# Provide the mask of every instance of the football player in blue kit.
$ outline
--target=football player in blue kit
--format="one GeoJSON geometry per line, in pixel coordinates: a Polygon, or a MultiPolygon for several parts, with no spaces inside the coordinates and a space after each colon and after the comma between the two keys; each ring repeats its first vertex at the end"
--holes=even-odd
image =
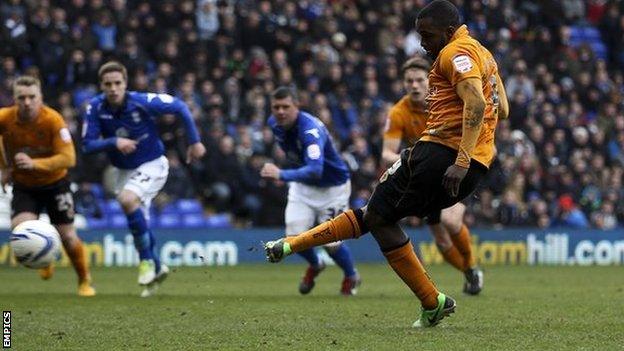
{"type": "Polygon", "coordinates": [[[188,106],[182,101],[167,94],[141,93],[127,90],[127,70],[122,64],[112,61],[101,66],[98,72],[100,87],[103,92],[92,99],[87,107],[84,122],[82,149],[84,153],[107,152],[113,166],[118,170],[115,185],[117,198],[127,218],[129,228],[133,236],[135,246],[140,258],[138,282],[144,288],[141,297],[151,296],[159,285],[167,276],[169,269],[161,263],[155,248],[155,237],[148,224],[150,203],[164,185],[167,179],[169,168],[167,159],[164,155],[164,146],[159,136],[155,118],[165,114],[174,114],[183,120],[188,140],[187,163],[199,159],[205,154],[206,150],[200,139],[188,106]]]}
{"type": "MultiPolygon", "coordinates": [[[[267,120],[279,145],[287,155],[288,169],[281,169],[272,163],[264,164],[260,175],[266,178],[289,182],[288,203],[285,211],[286,235],[295,235],[348,210],[351,191],[350,174],[346,164],[340,157],[333,144],[326,128],[320,120],[309,114],[299,110],[296,91],[288,87],[280,87],[272,93],[271,100],[272,115],[267,120]]],[[[344,296],[354,295],[361,281],[349,249],[343,242],[337,242],[323,246],[329,255],[344,272],[344,277],[340,291],[344,296]]],[[[310,264],[298,288],[301,294],[308,294],[315,285],[315,277],[326,267],[313,248],[298,253],[310,264]]]]}

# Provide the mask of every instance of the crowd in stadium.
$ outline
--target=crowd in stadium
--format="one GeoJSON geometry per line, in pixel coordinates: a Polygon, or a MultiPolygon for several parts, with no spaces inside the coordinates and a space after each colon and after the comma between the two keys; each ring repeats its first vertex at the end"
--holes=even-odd
{"type": "MultiPolygon", "coordinates": [[[[425,54],[413,26],[417,12],[428,2],[423,0],[361,1],[337,0],[298,1],[200,0],[163,1],[89,0],[5,0],[0,6],[0,107],[12,104],[12,80],[20,74],[38,75],[43,81],[45,101],[63,114],[76,140],[80,140],[83,106],[97,91],[97,69],[108,59],[117,59],[129,68],[129,89],[173,94],[189,104],[208,152],[202,163],[184,165],[184,127],[173,115],[159,121],[171,168],[168,182],[155,205],[185,198],[199,198],[207,212],[230,213],[237,223],[276,225],[282,224],[287,184],[262,180],[258,171],[267,160],[285,161],[265,121],[270,113],[269,94],[279,85],[298,86],[302,108],[318,116],[329,128],[352,172],[353,207],[364,205],[381,171],[379,162],[382,134],[389,107],[403,95],[399,67],[408,57],[425,54]]],[[[499,153],[486,181],[468,201],[466,224],[480,226],[565,226],[606,229],[624,226],[624,2],[603,0],[535,1],[492,0],[472,1],[456,0],[471,33],[494,53],[510,99],[510,119],[499,123],[496,145],[499,153]]],[[[92,190],[110,180],[105,154],[81,157],[72,177],[78,185],[78,207],[96,217],[99,210],[92,190]]]]}

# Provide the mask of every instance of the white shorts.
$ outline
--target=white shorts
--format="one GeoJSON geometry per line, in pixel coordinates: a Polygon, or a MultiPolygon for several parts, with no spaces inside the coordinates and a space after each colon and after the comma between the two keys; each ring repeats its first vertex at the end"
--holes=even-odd
{"type": "Polygon", "coordinates": [[[139,197],[144,208],[149,208],[151,201],[165,185],[168,176],[169,168],[168,160],[164,155],[154,160],[141,164],[138,168],[130,170],[118,169],[115,185],[115,193],[118,194],[123,190],[129,190],[139,197]]]}
{"type": "Polygon", "coordinates": [[[348,181],[341,185],[330,187],[317,187],[295,182],[289,183],[288,201],[285,212],[286,231],[286,235],[295,235],[307,230],[314,226],[336,216],[349,208],[349,200],[351,193],[351,183],[348,181]]]}

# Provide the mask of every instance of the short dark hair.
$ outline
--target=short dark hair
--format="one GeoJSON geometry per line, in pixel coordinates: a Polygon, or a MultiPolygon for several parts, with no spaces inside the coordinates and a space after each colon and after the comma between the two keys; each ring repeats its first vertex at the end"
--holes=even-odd
{"type": "Polygon", "coordinates": [[[298,95],[295,89],[291,87],[287,86],[280,86],[272,92],[271,97],[273,99],[283,99],[289,97],[291,97],[294,102],[298,102],[298,95]]]}
{"type": "Polygon", "coordinates": [[[98,78],[101,80],[103,76],[107,73],[114,72],[120,72],[122,75],[125,81],[127,81],[128,77],[127,70],[125,66],[119,62],[115,61],[109,61],[101,66],[98,71],[98,78]]]}
{"type": "Polygon", "coordinates": [[[456,27],[461,24],[459,12],[455,5],[446,0],[435,0],[423,8],[418,14],[417,19],[420,20],[427,18],[432,18],[437,27],[445,27],[452,26],[456,27]]]}
{"type": "Polygon", "coordinates": [[[430,63],[427,59],[424,58],[419,56],[415,56],[407,60],[401,67],[401,74],[404,75],[407,70],[412,69],[416,69],[423,70],[427,72],[429,72],[431,68],[430,63]]]}
{"type": "Polygon", "coordinates": [[[18,86],[35,86],[41,89],[41,83],[39,79],[35,77],[27,75],[22,75],[24,76],[19,76],[13,83],[13,89],[18,86]]]}

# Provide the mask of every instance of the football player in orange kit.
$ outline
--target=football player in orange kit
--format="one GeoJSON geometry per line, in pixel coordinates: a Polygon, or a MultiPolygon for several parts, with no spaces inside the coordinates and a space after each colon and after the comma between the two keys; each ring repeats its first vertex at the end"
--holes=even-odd
{"type": "Polygon", "coordinates": [[[428,97],[429,114],[423,136],[414,146],[403,151],[400,158],[382,176],[366,207],[350,210],[299,235],[267,242],[264,249],[270,262],[278,262],[290,254],[333,241],[357,238],[370,231],[380,247],[390,266],[419,299],[422,307],[420,318],[414,323],[413,327],[433,327],[455,310],[456,303],[454,299],[438,291],[417,257],[408,237],[397,224],[400,219],[413,215],[423,218],[452,206],[471,194],[486,174],[494,156],[494,131],[499,117],[507,118],[508,106],[504,93],[496,88],[503,87],[496,64],[490,52],[469,34],[466,26],[461,24],[457,8],[447,0],[435,0],[420,11],[415,26],[422,39],[422,45],[434,62],[429,78],[430,87],[428,97]]]}
{"type": "MultiPolygon", "coordinates": [[[[61,115],[51,108],[43,105],[43,101],[40,81],[34,77],[22,76],[15,80],[13,88],[15,105],[0,109],[0,134],[2,138],[6,160],[2,159],[2,188],[9,182],[13,182],[13,196],[11,204],[11,224],[12,228],[25,221],[37,219],[45,206],[51,222],[59,232],[64,247],[78,275],[78,296],[94,296],[96,292],[92,286],[90,274],[83,245],[74,228],[74,200],[67,177],[68,169],[75,165],[75,150],[71,135],[61,115]]],[[[48,279],[52,276],[54,267],[50,266],[39,271],[42,279],[48,279]]]]}
{"type": "MultiPolygon", "coordinates": [[[[422,135],[428,115],[425,98],[428,92],[428,73],[430,69],[430,64],[425,58],[415,57],[405,62],[401,70],[403,78],[403,84],[406,95],[390,109],[383,140],[383,150],[382,157],[385,165],[389,166],[400,159],[400,153],[401,145],[410,146],[414,145],[422,135]]],[[[446,261],[463,273],[465,277],[465,281],[463,291],[468,294],[475,295],[481,291],[483,286],[483,273],[477,266],[472,253],[470,233],[467,226],[463,224],[463,216],[466,208],[464,204],[458,203],[441,211],[427,216],[426,220],[435,239],[436,245],[446,261]]]]}

